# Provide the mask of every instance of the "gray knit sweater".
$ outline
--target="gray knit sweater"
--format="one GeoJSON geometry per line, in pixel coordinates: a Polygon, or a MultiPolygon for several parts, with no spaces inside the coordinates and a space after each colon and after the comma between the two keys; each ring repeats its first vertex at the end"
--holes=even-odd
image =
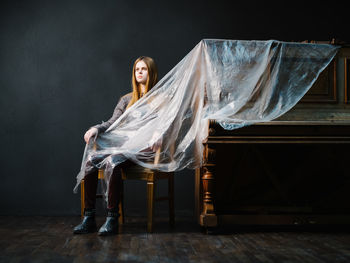
{"type": "Polygon", "coordinates": [[[93,126],[94,127],[98,129],[98,133],[101,133],[107,130],[121,115],[125,112],[126,108],[132,97],[132,93],[129,93],[121,97],[117,105],[114,110],[112,117],[107,121],[97,125],[93,126]]]}

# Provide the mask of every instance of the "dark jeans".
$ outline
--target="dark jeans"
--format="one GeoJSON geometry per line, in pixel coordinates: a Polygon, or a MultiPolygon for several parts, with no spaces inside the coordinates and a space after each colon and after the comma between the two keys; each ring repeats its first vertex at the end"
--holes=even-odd
{"type": "MultiPolygon", "coordinates": [[[[132,161],[127,160],[114,168],[113,172],[111,176],[108,188],[108,193],[107,208],[112,210],[118,209],[118,205],[120,198],[122,183],[121,172],[121,168],[125,168],[130,166],[135,165],[132,161]]],[[[97,188],[98,184],[98,168],[93,168],[92,170],[85,174],[84,180],[85,190],[85,207],[89,209],[95,208],[97,188]]]]}

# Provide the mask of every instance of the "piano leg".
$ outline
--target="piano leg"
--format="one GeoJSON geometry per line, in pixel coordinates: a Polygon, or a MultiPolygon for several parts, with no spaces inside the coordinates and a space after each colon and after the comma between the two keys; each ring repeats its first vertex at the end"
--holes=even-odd
{"type": "Polygon", "coordinates": [[[217,216],[215,213],[214,204],[213,199],[214,201],[214,189],[215,179],[213,171],[215,164],[210,162],[210,156],[212,156],[216,153],[214,149],[205,148],[206,152],[207,152],[206,156],[207,162],[203,166],[203,170],[202,168],[203,173],[201,177],[202,193],[203,193],[202,202],[202,209],[200,217],[200,225],[205,228],[212,228],[217,226],[217,216]]]}

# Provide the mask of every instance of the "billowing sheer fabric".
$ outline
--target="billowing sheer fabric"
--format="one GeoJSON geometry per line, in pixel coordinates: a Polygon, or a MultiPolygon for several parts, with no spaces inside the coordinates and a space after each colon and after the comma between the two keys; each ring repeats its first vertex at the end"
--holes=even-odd
{"type": "Polygon", "coordinates": [[[125,111],[105,132],[100,134],[86,145],[75,191],[86,172],[94,166],[105,169],[105,182],[108,183],[114,167],[128,159],[144,167],[165,171],[177,171],[187,168],[195,168],[201,166],[202,160],[203,141],[208,134],[208,119],[216,119],[224,129],[233,129],[260,122],[270,121],[284,114],[296,104],[309,89],[322,71],[335,56],[339,47],[332,45],[282,42],[273,40],[267,41],[248,41],[207,39],[201,41],[168,73],[143,97],[125,111]],[[160,150],[156,153],[148,149],[156,142],[161,142],[160,150]],[[153,161],[156,154],[158,161],[153,161]]]}

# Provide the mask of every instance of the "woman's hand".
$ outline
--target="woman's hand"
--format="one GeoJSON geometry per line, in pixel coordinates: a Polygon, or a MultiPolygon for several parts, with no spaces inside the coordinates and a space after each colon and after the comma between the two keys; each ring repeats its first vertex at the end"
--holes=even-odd
{"type": "Polygon", "coordinates": [[[153,152],[155,152],[161,147],[162,143],[162,138],[159,138],[152,146],[151,148],[153,152]]]}
{"type": "Polygon", "coordinates": [[[88,143],[90,138],[98,133],[98,129],[93,127],[94,128],[91,128],[85,133],[84,138],[85,142],[88,143]]]}
{"type": "Polygon", "coordinates": [[[151,141],[155,141],[151,147],[152,151],[155,152],[161,147],[162,143],[162,137],[159,137],[161,135],[157,132],[155,132],[152,137],[151,141]],[[157,139],[158,136],[159,138],[157,139]]]}

